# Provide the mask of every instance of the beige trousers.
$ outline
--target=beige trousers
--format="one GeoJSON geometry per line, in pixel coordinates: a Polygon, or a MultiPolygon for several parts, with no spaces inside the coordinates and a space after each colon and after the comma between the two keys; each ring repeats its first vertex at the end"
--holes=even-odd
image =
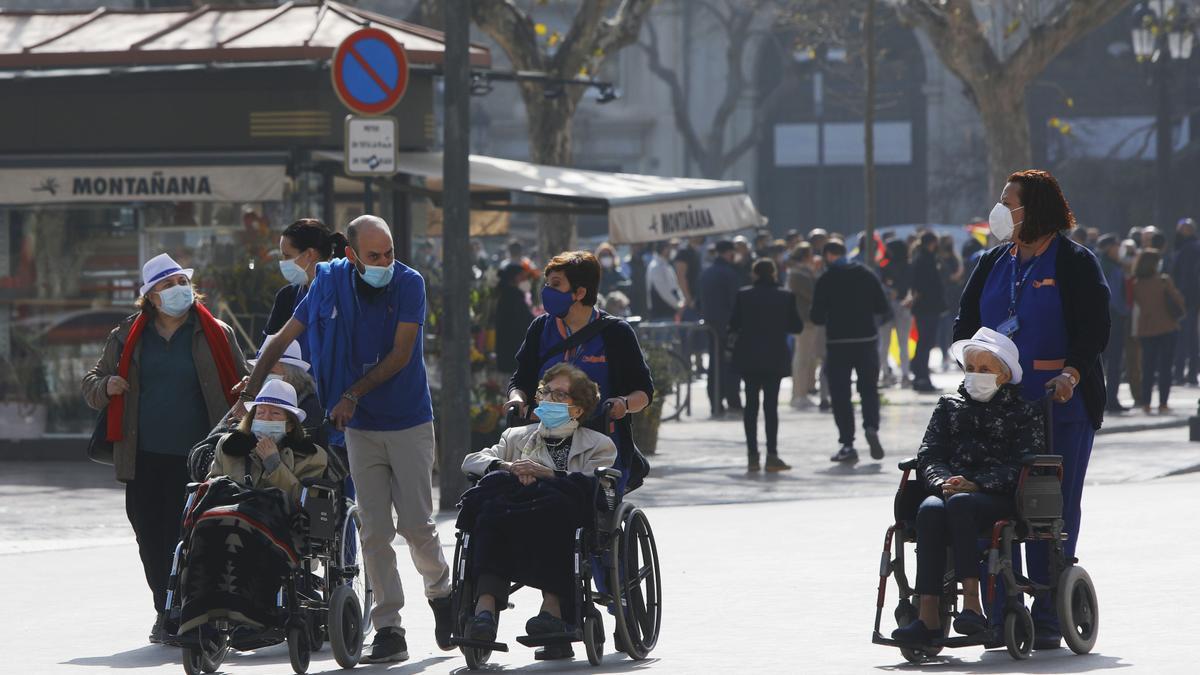
{"type": "MultiPolygon", "coordinates": [[[[810,322],[805,324],[804,329],[796,338],[796,347],[793,354],[792,369],[792,402],[807,396],[814,386],[818,362],[823,359],[825,348],[825,327],[816,325],[810,322]]],[[[821,390],[824,401],[824,387],[822,382],[821,390]]]]}
{"type": "Polygon", "coordinates": [[[442,552],[432,513],[432,468],[434,457],[434,434],[432,422],[399,431],[346,430],[347,451],[362,522],[363,554],[366,570],[375,594],[371,620],[376,630],[390,626],[402,630],[399,612],[404,605],[404,596],[392,542],[398,532],[406,541],[414,564],[424,581],[426,598],[448,597],[450,590],[450,573],[442,552]]]}

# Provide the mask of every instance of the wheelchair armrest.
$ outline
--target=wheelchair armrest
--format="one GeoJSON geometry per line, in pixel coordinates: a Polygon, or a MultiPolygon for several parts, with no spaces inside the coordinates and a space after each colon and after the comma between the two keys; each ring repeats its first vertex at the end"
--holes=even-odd
{"type": "Polygon", "coordinates": [[[339,486],[338,482],[321,477],[312,477],[303,479],[299,483],[304,487],[320,487],[335,491],[339,486]]]}
{"type": "Polygon", "coordinates": [[[919,468],[919,462],[918,458],[910,458],[902,460],[898,464],[898,468],[901,470],[913,470],[919,468]]]}
{"type": "Polygon", "coordinates": [[[186,494],[192,494],[196,492],[200,486],[204,484],[203,482],[191,482],[186,485],[186,494]]]}
{"type": "Polygon", "coordinates": [[[622,471],[609,467],[599,467],[594,472],[594,476],[598,479],[602,480],[607,479],[616,482],[622,477],[622,471]]]}
{"type": "Polygon", "coordinates": [[[1025,466],[1038,466],[1061,467],[1063,462],[1061,455],[1050,455],[1026,454],[1021,457],[1021,463],[1025,466]]]}

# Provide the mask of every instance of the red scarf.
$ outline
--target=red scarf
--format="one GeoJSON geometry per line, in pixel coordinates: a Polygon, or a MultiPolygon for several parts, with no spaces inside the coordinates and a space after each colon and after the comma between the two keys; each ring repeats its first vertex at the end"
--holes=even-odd
{"type": "MultiPolygon", "coordinates": [[[[230,347],[222,327],[205,306],[198,302],[193,305],[207,343],[216,365],[221,386],[228,403],[232,405],[237,397],[230,391],[239,380],[230,347]]],[[[121,354],[117,372],[118,376],[127,379],[132,361],[134,350],[149,320],[144,312],[139,314],[132,325],[121,354]]],[[[107,441],[116,442],[123,439],[123,421],[125,405],[125,394],[118,394],[110,398],[107,414],[107,441]]]]}

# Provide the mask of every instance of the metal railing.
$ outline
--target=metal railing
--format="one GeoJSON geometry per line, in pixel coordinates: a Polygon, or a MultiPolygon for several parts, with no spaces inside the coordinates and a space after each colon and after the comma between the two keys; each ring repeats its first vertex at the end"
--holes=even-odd
{"type": "Polygon", "coordinates": [[[662,417],[663,421],[679,419],[685,414],[691,416],[692,385],[695,380],[695,370],[692,364],[692,355],[706,351],[710,354],[707,370],[711,385],[717,395],[713,397],[713,415],[720,415],[725,407],[721,395],[721,359],[715,355],[720,346],[719,336],[715,328],[702,320],[681,322],[657,321],[647,321],[632,316],[628,320],[635,330],[643,347],[653,345],[665,347],[674,388],[671,397],[669,410],[665,402],[662,417]],[[704,335],[703,340],[698,339],[697,335],[704,335]]]}

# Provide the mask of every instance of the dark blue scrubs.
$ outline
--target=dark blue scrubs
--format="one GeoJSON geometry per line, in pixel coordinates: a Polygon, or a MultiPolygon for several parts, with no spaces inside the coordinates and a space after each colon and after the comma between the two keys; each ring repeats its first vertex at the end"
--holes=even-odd
{"type": "MultiPolygon", "coordinates": [[[[598,334],[593,338],[576,348],[562,352],[546,360],[538,374],[539,381],[548,369],[556,364],[565,362],[575,366],[584,372],[599,388],[601,402],[606,401],[610,396],[608,366],[604,342],[602,336],[598,334]]],[[[543,353],[569,337],[572,331],[561,318],[556,318],[551,321],[547,321],[541,338],[540,345],[543,353]]],[[[594,412],[590,426],[595,426],[596,418],[604,416],[603,406],[599,405],[594,412]]],[[[594,321],[600,314],[594,309],[589,321],[594,321]]]]}
{"type": "MultiPolygon", "coordinates": [[[[1068,348],[1068,339],[1059,286],[1056,282],[1056,257],[1061,241],[1061,235],[1052,238],[1045,250],[1022,265],[1013,245],[1010,255],[998,260],[987,278],[980,300],[981,325],[997,330],[1008,320],[1015,280],[1024,280],[1017,292],[1016,313],[1019,329],[1011,336],[1019,351],[1023,377],[1021,384],[1023,395],[1027,400],[1036,401],[1044,396],[1047,383],[1062,372],[1068,348]]],[[[1053,404],[1052,425],[1054,447],[1049,452],[1063,456],[1064,521],[1069,538],[1065,544],[1066,556],[1074,556],[1080,525],[1080,497],[1094,438],[1094,431],[1080,394],[1076,393],[1068,402],[1053,404]]],[[[1030,578],[1046,583],[1049,546],[1045,542],[1027,545],[1026,554],[1030,578]]],[[[1058,627],[1051,603],[1038,601],[1033,608],[1035,623],[1042,628],[1058,627]]],[[[1003,617],[1001,613],[993,613],[993,620],[1003,617]]]]}

